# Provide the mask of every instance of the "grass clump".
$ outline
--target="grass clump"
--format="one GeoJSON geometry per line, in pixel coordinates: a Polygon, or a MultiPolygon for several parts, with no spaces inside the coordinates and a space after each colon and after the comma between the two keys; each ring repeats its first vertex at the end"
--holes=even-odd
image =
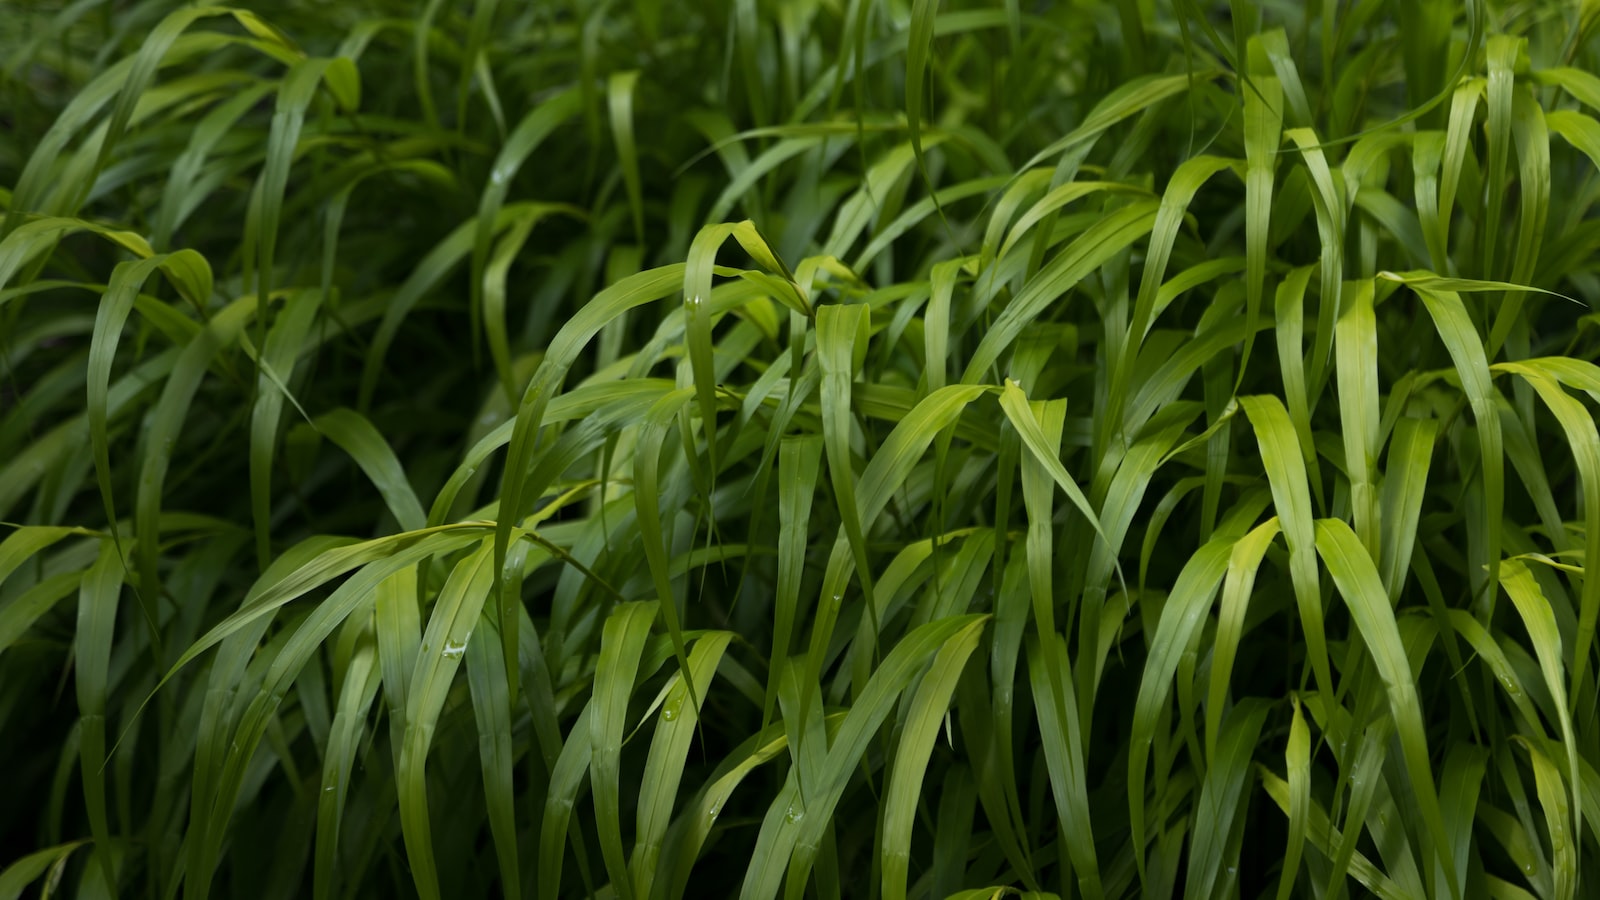
{"type": "Polygon", "coordinates": [[[975,897],[1600,896],[1600,723],[1595,720],[1600,484],[1595,318],[1600,95],[1592,3],[929,2],[774,0],[411,4],[278,2],[249,9],[146,3],[28,3],[0,22],[0,521],[0,705],[4,898],[29,888],[154,897],[975,897]]]}

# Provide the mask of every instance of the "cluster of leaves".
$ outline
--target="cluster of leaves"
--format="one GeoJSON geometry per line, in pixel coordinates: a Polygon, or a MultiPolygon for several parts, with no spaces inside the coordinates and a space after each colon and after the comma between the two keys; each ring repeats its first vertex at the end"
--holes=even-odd
{"type": "Polygon", "coordinates": [[[1584,307],[1599,301],[1600,2],[1140,0],[678,0],[429,3],[278,1],[255,9],[79,1],[22,4],[0,20],[0,521],[0,842],[0,899],[38,882],[89,897],[609,896],[1154,897],[1600,897],[1600,703],[1600,583],[1584,576],[1600,545],[1600,349],[1584,307]]]}

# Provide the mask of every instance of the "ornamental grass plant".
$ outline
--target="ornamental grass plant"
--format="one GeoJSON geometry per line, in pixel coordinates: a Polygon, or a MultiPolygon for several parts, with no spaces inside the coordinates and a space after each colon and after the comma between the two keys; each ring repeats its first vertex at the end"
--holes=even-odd
{"type": "Polygon", "coordinates": [[[983,898],[1600,898],[1600,582],[1585,575],[1600,550],[1600,269],[1600,4],[1591,0],[608,0],[272,0],[244,8],[147,0],[15,0],[0,15],[0,856],[0,896],[202,898],[983,898]]]}

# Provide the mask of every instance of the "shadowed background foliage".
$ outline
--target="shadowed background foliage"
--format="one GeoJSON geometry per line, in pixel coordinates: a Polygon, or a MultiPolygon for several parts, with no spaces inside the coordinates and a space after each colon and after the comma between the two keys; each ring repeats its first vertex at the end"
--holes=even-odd
{"type": "Polygon", "coordinates": [[[1600,732],[1595,654],[1600,585],[1584,574],[1600,547],[1599,320],[1600,97],[1593,2],[1140,0],[631,0],[270,2],[244,7],[24,0],[0,15],[0,838],[0,900],[36,893],[99,897],[971,897],[1600,897],[1600,732]]]}

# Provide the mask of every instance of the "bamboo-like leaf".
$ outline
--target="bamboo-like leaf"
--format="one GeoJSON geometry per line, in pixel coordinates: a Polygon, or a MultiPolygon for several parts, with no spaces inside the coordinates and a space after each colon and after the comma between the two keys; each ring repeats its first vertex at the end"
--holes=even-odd
{"type": "Polygon", "coordinates": [[[261,371],[257,384],[258,396],[252,411],[250,442],[250,483],[252,518],[256,533],[258,563],[264,568],[270,558],[271,504],[271,471],[277,444],[279,420],[284,399],[290,399],[283,379],[292,375],[299,351],[319,310],[322,298],[319,292],[295,291],[287,298],[283,312],[269,333],[259,358],[261,371]]]}
{"type": "Polygon", "coordinates": [[[1451,358],[1477,423],[1484,496],[1485,564],[1488,570],[1488,583],[1484,587],[1492,598],[1498,579],[1499,552],[1501,544],[1501,519],[1504,502],[1503,448],[1498,413],[1493,402],[1494,390],[1490,381],[1487,354],[1457,294],[1450,290],[1435,290],[1411,283],[1406,276],[1389,276],[1412,287],[1422,299],[1451,358]]]}
{"type": "Polygon", "coordinates": [[[1374,473],[1379,449],[1378,362],[1378,345],[1373,307],[1373,286],[1371,280],[1346,285],[1343,310],[1335,327],[1335,344],[1341,427],[1356,530],[1369,554],[1378,559],[1381,528],[1379,494],[1374,473]]]}
{"type": "Polygon", "coordinates": [[[51,870],[58,872],[75,850],[90,842],[86,840],[79,840],[39,850],[15,861],[0,872],[0,897],[4,900],[16,900],[30,883],[51,870]]]}
{"type": "MultiPolygon", "coordinates": [[[[1562,741],[1566,748],[1566,779],[1570,789],[1570,808],[1563,799],[1558,803],[1543,796],[1551,773],[1541,773],[1541,768],[1552,764],[1538,751],[1530,747],[1540,787],[1541,800],[1547,807],[1547,815],[1554,815],[1556,808],[1563,808],[1568,814],[1581,816],[1582,805],[1579,791],[1581,782],[1574,728],[1568,709],[1567,693],[1563,676],[1562,643],[1549,603],[1524,564],[1514,559],[1503,562],[1503,584],[1526,627],[1539,663],[1545,686],[1554,700],[1562,741]]],[[[1571,832],[1567,832],[1567,820],[1564,815],[1562,822],[1549,822],[1553,845],[1557,858],[1557,881],[1568,882],[1567,894],[1574,890],[1577,876],[1576,855],[1569,850],[1563,854],[1563,843],[1573,841],[1581,829],[1581,820],[1571,832]]],[[[1559,790],[1560,775],[1556,775],[1554,785],[1559,790]]]]}
{"type": "MultiPolygon", "coordinates": [[[[89,815],[91,832],[98,845],[105,846],[111,842],[105,779],[106,699],[119,596],[123,586],[124,562],[115,543],[103,540],[98,558],[84,576],[80,587],[77,629],[76,680],[81,733],[79,751],[85,800],[89,815]]],[[[106,885],[114,887],[119,884],[108,854],[99,854],[106,885]]]]}
{"type": "Polygon", "coordinates": [[[893,900],[902,900],[906,892],[906,876],[910,846],[912,819],[929,757],[959,678],[981,635],[981,628],[968,628],[940,647],[910,704],[898,747],[885,801],[882,871],[884,896],[893,900]]]}
{"type": "Polygon", "coordinates": [[[664,882],[669,874],[669,862],[661,857],[662,843],[668,827],[695,727],[701,714],[682,679],[691,678],[699,685],[693,695],[703,699],[718,665],[733,636],[731,632],[715,632],[697,640],[686,675],[682,673],[669,685],[664,698],[641,785],[636,844],[629,862],[636,894],[642,897],[651,896],[653,884],[664,882]]]}
{"type": "Polygon", "coordinates": [[[1554,875],[1553,896],[1565,900],[1575,896],[1578,880],[1578,852],[1574,833],[1568,827],[1575,810],[1569,807],[1560,771],[1537,747],[1522,738],[1519,742],[1527,750],[1532,760],[1540,803],[1544,810],[1554,861],[1554,875]]]}
{"type": "Polygon", "coordinates": [[[385,499],[391,512],[403,531],[417,531],[425,527],[425,515],[398,459],[381,434],[366,417],[351,409],[337,409],[319,416],[313,423],[318,430],[343,449],[356,461],[385,499]]]}
{"type": "Polygon", "coordinates": [[[361,727],[379,687],[378,649],[368,633],[363,633],[345,671],[345,679],[340,690],[325,756],[318,802],[314,879],[314,897],[331,899],[336,888],[339,839],[351,786],[351,772],[358,749],[361,727]]]}
{"type": "Polygon", "coordinates": [[[1233,545],[1219,603],[1215,643],[1212,653],[1211,674],[1206,706],[1205,734],[1207,759],[1213,759],[1217,752],[1216,745],[1222,731],[1222,718],[1236,656],[1243,634],[1250,600],[1261,562],[1280,531],[1279,521],[1274,517],[1253,529],[1233,545]]]}
{"type": "Polygon", "coordinates": [[[657,612],[657,603],[650,602],[621,605],[608,619],[596,673],[595,690],[596,703],[591,730],[592,751],[591,776],[595,809],[595,821],[600,837],[601,850],[614,887],[621,898],[631,896],[631,881],[628,875],[619,820],[619,760],[628,703],[645,638],[657,612]]]}
{"type": "Polygon", "coordinates": [[[1054,258],[1029,281],[1021,293],[1009,303],[983,336],[965,369],[960,382],[967,384],[976,383],[998,359],[1000,355],[1045,309],[1107,260],[1149,232],[1155,223],[1157,204],[1149,201],[1129,205],[1107,217],[1100,225],[1080,238],[1054,258]]]}
{"type": "MultiPolygon", "coordinates": [[[[1209,178],[1232,165],[1232,161],[1216,157],[1202,156],[1188,161],[1175,172],[1164,193],[1151,236],[1151,252],[1141,279],[1138,295],[1110,388],[1111,410],[1107,415],[1108,426],[1120,429],[1124,426],[1118,413],[1122,399],[1128,387],[1137,353],[1154,320],[1159,292],[1178,229],[1194,195],[1209,178]]],[[[1253,325],[1256,306],[1252,306],[1248,328],[1253,325]]],[[[1253,340],[1253,333],[1246,340],[1253,340]]]]}
{"type": "Polygon", "coordinates": [[[607,93],[610,122],[627,191],[637,240],[642,246],[644,238],[642,186],[633,123],[633,108],[639,73],[635,71],[613,73],[609,79],[607,93]]]}
{"type": "Polygon", "coordinates": [[[510,899],[521,895],[521,881],[514,798],[514,752],[509,691],[503,677],[505,662],[494,616],[480,611],[477,628],[484,632],[479,641],[467,641],[466,656],[469,683],[472,692],[474,716],[478,724],[480,765],[483,776],[485,801],[489,811],[491,829],[500,870],[502,892],[510,899]]]}
{"type": "Polygon", "coordinates": [[[253,200],[259,216],[253,224],[257,250],[255,294],[257,298],[257,323],[264,324],[266,306],[272,294],[276,263],[276,248],[288,178],[307,110],[318,86],[326,79],[333,93],[347,109],[352,109],[359,99],[359,76],[353,63],[347,59],[307,58],[294,63],[281,81],[267,143],[265,161],[253,200]]]}
{"type": "MultiPolygon", "coordinates": [[[[1496,368],[1519,374],[1533,387],[1560,423],[1579,470],[1584,501],[1586,542],[1586,558],[1600,559],[1600,542],[1596,538],[1596,523],[1600,523],[1600,434],[1591,415],[1557,384],[1557,380],[1591,390],[1600,383],[1583,367],[1532,361],[1526,364],[1512,363],[1502,364],[1496,368]]],[[[1583,583],[1579,617],[1579,632],[1575,635],[1572,659],[1574,685],[1584,685],[1592,632],[1583,632],[1584,624],[1600,621],[1600,580],[1586,578],[1583,583]]]]}
{"type": "Polygon", "coordinates": [[[1041,735],[1047,740],[1045,760],[1055,801],[1067,840],[1068,857],[1079,871],[1079,887],[1087,897],[1104,896],[1094,843],[1085,766],[1085,746],[1075,688],[1064,642],[1051,630],[1047,641],[1030,644],[1028,656],[1030,681],[1038,711],[1041,735]]]}
{"type": "Polygon", "coordinates": [[[1227,570],[1231,550],[1230,541],[1215,538],[1199,550],[1187,563],[1173,588],[1157,629],[1150,642],[1150,661],[1141,680],[1136,702],[1129,759],[1128,795],[1130,820],[1136,849],[1134,855],[1142,879],[1146,877],[1145,844],[1146,839],[1145,816],[1147,768],[1157,720],[1170,695],[1172,678],[1177,669],[1180,655],[1210,604],[1227,570]]]}
{"type": "Polygon", "coordinates": [[[1600,171],[1599,3],[1313,3],[760,2],[428,3],[376,12],[323,3],[271,9],[75,1],[9,7],[0,30],[0,520],[0,723],[13,859],[0,859],[0,895],[484,896],[773,897],[1214,896],[1328,894],[1575,897],[1600,815],[1592,715],[1600,549],[1600,385],[1595,172],[1600,171]]]}
{"type": "Polygon", "coordinates": [[[1315,528],[1306,473],[1295,450],[1294,432],[1286,411],[1276,397],[1243,397],[1240,401],[1256,433],[1279,521],[1289,548],[1291,576],[1302,628],[1306,637],[1310,665],[1320,690],[1327,695],[1333,687],[1323,622],[1322,602],[1318,581],[1315,528]]]}
{"type": "Polygon", "coordinates": [[[816,847],[855,765],[871,738],[911,679],[944,644],[964,641],[963,635],[982,630],[985,617],[969,615],[931,621],[907,635],[885,658],[839,728],[827,755],[824,784],[813,786],[808,796],[802,796],[794,786],[777,795],[762,826],[743,891],[747,894],[760,897],[774,896],[793,855],[791,877],[806,878],[816,847]]]}
{"type": "Polygon", "coordinates": [[[1287,781],[1283,786],[1287,802],[1280,799],[1279,804],[1284,807],[1289,819],[1284,865],[1280,875],[1277,897],[1282,900],[1292,894],[1304,848],[1310,814],[1310,742],[1309,731],[1299,699],[1292,697],[1293,715],[1286,753],[1287,781]]]}
{"type": "Polygon", "coordinates": [[[135,500],[135,556],[140,598],[149,619],[151,605],[161,592],[158,573],[159,523],[164,486],[178,437],[200,383],[214,359],[240,335],[256,308],[249,298],[241,298],[217,313],[200,333],[183,348],[152,412],[140,463],[138,489],[135,500]]]}
{"type": "MultiPolygon", "coordinates": [[[[823,448],[823,441],[816,435],[783,440],[779,463],[779,509],[778,587],[774,609],[773,644],[775,657],[787,659],[798,615],[805,557],[809,542],[809,526],[823,448]]],[[[764,729],[770,722],[777,696],[778,672],[774,671],[769,676],[762,720],[764,729]]]]}
{"type": "Polygon", "coordinates": [[[1447,893],[1459,897],[1461,888],[1455,873],[1452,850],[1444,840],[1445,831],[1427,747],[1415,684],[1387,596],[1378,577],[1376,566],[1348,526],[1340,520],[1323,519],[1316,522],[1316,546],[1369,649],[1385,687],[1412,787],[1426,825],[1425,843],[1443,866],[1447,893]]]}
{"type": "MultiPolygon", "coordinates": [[[[1355,851],[1352,856],[1350,872],[1360,883],[1375,895],[1386,900],[1401,900],[1408,896],[1360,851],[1355,851]]],[[[1331,851],[1331,846],[1342,838],[1341,832],[1332,825],[1327,814],[1320,806],[1313,804],[1307,812],[1306,834],[1315,846],[1326,853],[1331,851]]],[[[1289,807],[1289,785],[1269,772],[1262,772],[1262,783],[1268,794],[1281,808],[1289,807]]]]}
{"type": "Polygon", "coordinates": [[[1234,707],[1218,754],[1212,757],[1199,800],[1199,810],[1206,815],[1206,826],[1196,831],[1193,847],[1198,865],[1189,871],[1184,892],[1191,896],[1209,895],[1224,864],[1237,868],[1237,860],[1227,861],[1224,848],[1238,805],[1239,796],[1250,774],[1250,757],[1270,708],[1258,699],[1252,698],[1234,707]]]}
{"type": "MultiPolygon", "coordinates": [[[[108,522],[117,520],[111,483],[108,412],[111,370],[123,328],[131,312],[139,290],[146,279],[173,256],[151,256],[137,262],[118,264],[98,309],[88,365],[88,396],[86,410],[90,439],[94,450],[97,476],[108,522]]],[[[195,265],[204,270],[207,276],[205,282],[209,288],[209,269],[201,258],[195,265]]],[[[190,257],[198,258],[198,254],[189,251],[190,257]]],[[[20,231],[6,240],[14,240],[20,231]]]]}
{"type": "Polygon", "coordinates": [[[1010,422],[1018,431],[1028,449],[1073,502],[1103,541],[1110,543],[1102,528],[1097,514],[1074,480],[1061,464],[1057,450],[1050,446],[1027,404],[1027,399],[1020,387],[1008,379],[1000,400],[1010,422]]]}

